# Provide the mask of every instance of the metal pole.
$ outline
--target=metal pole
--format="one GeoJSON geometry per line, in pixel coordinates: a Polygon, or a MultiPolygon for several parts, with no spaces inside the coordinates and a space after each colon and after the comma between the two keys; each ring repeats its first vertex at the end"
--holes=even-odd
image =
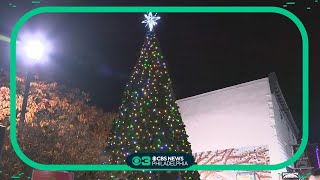
{"type": "MultiPolygon", "coordinates": [[[[32,76],[29,70],[27,73],[26,79],[25,90],[23,96],[23,101],[21,110],[20,123],[20,129],[22,132],[23,128],[25,119],[25,115],[26,111],[28,98],[29,94],[30,86],[32,80],[32,76]]],[[[22,133],[23,132],[19,133],[21,135],[22,133]]]]}

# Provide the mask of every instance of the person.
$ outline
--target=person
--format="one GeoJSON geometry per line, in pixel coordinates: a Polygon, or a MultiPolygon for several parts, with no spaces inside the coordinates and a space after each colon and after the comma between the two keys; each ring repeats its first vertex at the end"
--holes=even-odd
{"type": "Polygon", "coordinates": [[[320,168],[316,169],[314,169],[311,173],[308,179],[309,180],[320,180],[320,168]]]}

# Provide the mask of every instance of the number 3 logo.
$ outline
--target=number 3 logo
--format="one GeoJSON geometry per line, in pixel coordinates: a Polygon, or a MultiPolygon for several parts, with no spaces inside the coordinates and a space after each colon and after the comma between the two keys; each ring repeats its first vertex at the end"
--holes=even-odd
{"type": "Polygon", "coordinates": [[[145,166],[150,166],[151,164],[151,158],[148,156],[144,156],[140,159],[142,159],[142,165],[145,166]]]}

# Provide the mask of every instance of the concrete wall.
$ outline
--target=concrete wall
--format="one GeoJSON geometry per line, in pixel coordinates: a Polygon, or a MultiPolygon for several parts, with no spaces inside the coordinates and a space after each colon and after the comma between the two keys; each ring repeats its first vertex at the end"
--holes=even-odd
{"type": "MultiPolygon", "coordinates": [[[[296,139],[286,121],[285,116],[281,115],[279,106],[273,94],[271,94],[269,80],[268,78],[262,79],[218,90],[183,99],[177,101],[182,118],[186,126],[186,130],[189,136],[189,140],[191,144],[193,153],[205,152],[220,149],[220,150],[233,148],[237,148],[259,146],[266,146],[269,148],[270,164],[276,164],[284,162],[293,155],[290,145],[296,143],[296,139]]],[[[280,170],[272,172],[272,179],[281,179],[277,173],[285,170],[280,170]]]]}
{"type": "Polygon", "coordinates": [[[281,111],[277,102],[274,96],[272,94],[273,106],[273,107],[275,115],[274,120],[275,118],[275,127],[277,135],[278,142],[280,147],[281,147],[280,156],[280,160],[281,158],[282,162],[290,158],[293,154],[293,150],[290,145],[297,144],[297,142],[296,138],[293,133],[285,117],[281,111]]]}
{"type": "Polygon", "coordinates": [[[275,133],[272,125],[270,115],[270,108],[269,108],[271,100],[268,78],[258,80],[234,86],[184,99],[177,101],[182,118],[186,126],[186,130],[189,136],[189,141],[191,142],[193,152],[200,152],[209,151],[213,149],[224,149],[257,146],[272,145],[276,138],[271,135],[275,133]]]}

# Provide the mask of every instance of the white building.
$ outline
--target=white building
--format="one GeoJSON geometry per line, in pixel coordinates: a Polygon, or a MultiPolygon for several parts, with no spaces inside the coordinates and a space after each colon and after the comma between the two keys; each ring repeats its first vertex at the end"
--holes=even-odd
{"type": "MultiPolygon", "coordinates": [[[[299,132],[294,122],[293,118],[281,92],[276,76],[273,72],[269,77],[214,91],[179,100],[177,101],[182,118],[186,126],[186,128],[195,158],[198,164],[276,164],[281,163],[289,159],[293,154],[292,144],[297,144],[297,139],[299,132]]],[[[239,179],[239,172],[232,172],[228,171],[222,172],[210,172],[201,172],[201,179],[239,179]]],[[[281,179],[279,173],[287,170],[283,170],[268,172],[255,172],[256,179],[272,179],[276,180],[281,179]]]]}

